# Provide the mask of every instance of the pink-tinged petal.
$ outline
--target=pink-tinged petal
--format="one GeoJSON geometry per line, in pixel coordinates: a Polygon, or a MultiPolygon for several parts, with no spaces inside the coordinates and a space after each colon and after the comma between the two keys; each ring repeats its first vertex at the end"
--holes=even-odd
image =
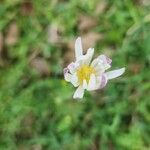
{"type": "Polygon", "coordinates": [[[106,56],[106,59],[107,63],[111,65],[112,61],[112,59],[110,59],[110,58],[106,56]]]}
{"type": "Polygon", "coordinates": [[[92,61],[91,66],[95,68],[93,69],[97,70],[95,71],[99,73],[97,74],[101,74],[105,72],[105,70],[109,69],[111,66],[111,64],[112,60],[106,56],[105,55],[101,55],[97,57],[97,58],[92,61]]]}
{"type": "Polygon", "coordinates": [[[73,96],[74,99],[81,98],[83,98],[84,92],[84,90],[82,86],[79,86],[76,90],[73,96]]]}
{"type": "Polygon", "coordinates": [[[68,82],[70,82],[72,77],[73,76],[69,73],[69,69],[68,68],[64,68],[63,73],[64,71],[64,79],[68,82]]]}
{"type": "Polygon", "coordinates": [[[111,66],[111,64],[112,60],[106,56],[105,55],[101,55],[97,58],[99,59],[99,64],[103,66],[105,70],[109,69],[111,66]]]}
{"type": "Polygon", "coordinates": [[[89,91],[95,90],[96,88],[96,78],[94,74],[91,74],[90,78],[87,89],[89,91]]]}
{"type": "Polygon", "coordinates": [[[71,63],[66,67],[70,70],[73,70],[75,67],[75,63],[71,62],[73,63],[71,63]]]}
{"type": "Polygon", "coordinates": [[[105,87],[107,83],[107,76],[104,74],[102,74],[101,77],[99,89],[101,89],[105,87]]]}
{"type": "Polygon", "coordinates": [[[76,70],[79,66],[79,64],[77,63],[71,62],[73,63],[71,63],[65,68],[64,69],[64,75],[66,72],[69,73],[74,74],[76,70]]]}
{"type": "Polygon", "coordinates": [[[79,36],[75,42],[75,55],[77,61],[79,57],[83,55],[83,52],[81,38],[79,36]]]}
{"type": "Polygon", "coordinates": [[[69,69],[68,68],[64,68],[63,71],[64,75],[69,72],[69,69]]]}
{"type": "Polygon", "coordinates": [[[112,79],[120,76],[125,72],[125,68],[121,68],[121,69],[114,70],[112,71],[106,72],[106,75],[108,79],[112,79]]]}
{"type": "Polygon", "coordinates": [[[97,58],[93,60],[90,66],[94,68],[96,75],[96,76],[100,75],[105,72],[105,69],[101,61],[97,58]]]}
{"type": "Polygon", "coordinates": [[[64,79],[68,82],[70,82],[72,77],[73,76],[69,73],[65,73],[64,75],[64,79]]]}
{"type": "Polygon", "coordinates": [[[105,55],[100,55],[98,58],[103,61],[104,64],[107,64],[111,65],[112,61],[110,58],[105,55]]]}
{"type": "Polygon", "coordinates": [[[76,64],[73,62],[71,63],[66,67],[69,69],[69,70],[72,75],[74,73],[76,68],[76,64]]]}

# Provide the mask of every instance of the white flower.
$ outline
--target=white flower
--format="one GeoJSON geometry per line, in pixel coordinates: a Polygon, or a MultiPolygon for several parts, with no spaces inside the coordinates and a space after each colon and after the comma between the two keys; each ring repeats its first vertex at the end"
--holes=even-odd
{"type": "Polygon", "coordinates": [[[71,63],[66,67],[68,68],[64,68],[64,77],[66,81],[71,83],[76,87],[78,87],[75,92],[73,96],[73,98],[82,98],[84,94],[84,90],[92,91],[93,90],[101,89],[107,85],[108,80],[118,77],[124,73],[125,69],[126,68],[123,68],[107,72],[104,72],[111,67],[111,64],[112,60],[106,56],[104,55],[100,55],[95,59],[91,62],[94,52],[94,48],[90,48],[88,49],[86,54],[84,56],[82,46],[81,39],[80,37],[76,39],[75,46],[75,55],[76,61],[71,63]]]}

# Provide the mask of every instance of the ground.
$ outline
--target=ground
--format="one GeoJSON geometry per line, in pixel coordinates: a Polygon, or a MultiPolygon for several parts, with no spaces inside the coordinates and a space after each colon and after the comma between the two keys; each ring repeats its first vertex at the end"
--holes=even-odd
{"type": "Polygon", "coordinates": [[[58,0],[32,0],[28,1],[22,0],[2,0],[0,3],[0,117],[0,150],[79,150],[146,150],[150,149],[150,101],[149,103],[150,75],[150,4],[149,0],[58,0]],[[101,54],[105,54],[113,60],[112,65],[112,69],[126,67],[126,73],[117,79],[110,81],[104,89],[93,92],[86,92],[83,100],[73,100],[74,87],[63,80],[63,68],[72,61],[74,60],[74,42],[78,35],[82,37],[84,52],[90,47],[95,47],[95,57],[101,54]]]}

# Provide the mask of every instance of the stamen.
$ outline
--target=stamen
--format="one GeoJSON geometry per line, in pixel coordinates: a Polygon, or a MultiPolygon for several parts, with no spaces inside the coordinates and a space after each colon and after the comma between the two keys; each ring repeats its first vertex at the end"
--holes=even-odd
{"type": "Polygon", "coordinates": [[[83,80],[85,79],[87,83],[88,83],[90,79],[90,75],[94,73],[95,75],[95,69],[93,67],[86,65],[81,66],[77,71],[77,74],[79,81],[80,84],[83,84],[83,80]]]}

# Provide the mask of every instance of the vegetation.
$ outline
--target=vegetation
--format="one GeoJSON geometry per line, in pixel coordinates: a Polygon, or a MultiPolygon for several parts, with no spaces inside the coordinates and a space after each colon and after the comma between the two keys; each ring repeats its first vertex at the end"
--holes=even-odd
{"type": "Polygon", "coordinates": [[[149,0],[59,0],[32,0],[28,1],[22,0],[1,0],[0,3],[0,150],[146,150],[150,149],[150,96],[149,92],[150,88],[150,19],[150,4],[149,0]],[[112,69],[119,67],[126,67],[126,71],[124,75],[117,79],[110,81],[108,85],[102,90],[91,93],[87,92],[82,100],[73,100],[72,96],[75,90],[73,86],[64,81],[62,72],[64,67],[73,60],[74,54],[74,41],[78,36],[82,36],[85,52],[88,47],[94,47],[96,52],[95,56],[104,53],[113,59],[112,69]]]}

